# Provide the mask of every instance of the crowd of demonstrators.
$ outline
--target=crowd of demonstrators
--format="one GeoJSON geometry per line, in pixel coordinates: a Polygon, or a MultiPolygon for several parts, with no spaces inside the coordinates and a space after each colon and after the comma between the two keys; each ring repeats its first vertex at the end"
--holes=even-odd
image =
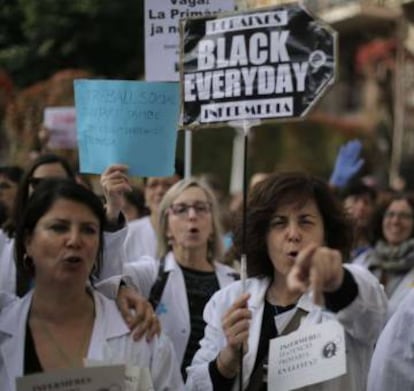
{"type": "Polygon", "coordinates": [[[189,177],[180,181],[173,185],[164,196],[159,206],[158,239],[158,253],[157,260],[147,256],[143,257],[136,262],[128,263],[124,269],[125,280],[136,288],[153,303],[164,331],[172,340],[184,379],[186,375],[185,370],[190,363],[203,335],[205,323],[202,316],[205,305],[214,292],[234,281],[237,277],[235,270],[219,262],[223,257],[222,231],[218,204],[213,193],[205,182],[189,177]]]}
{"type": "MultiPolygon", "coordinates": [[[[68,366],[63,362],[72,354],[80,367],[82,357],[108,359],[111,352],[127,362],[149,367],[155,384],[165,384],[156,389],[181,389],[185,380],[187,390],[207,390],[238,389],[240,359],[243,363],[243,390],[266,390],[266,372],[270,339],[293,332],[302,324],[309,325],[337,319],[346,331],[347,375],[305,388],[311,390],[365,390],[371,357],[378,337],[387,319],[396,311],[379,340],[371,369],[369,391],[379,389],[378,371],[391,391],[414,386],[409,370],[411,362],[403,342],[391,348],[393,338],[412,338],[406,323],[412,312],[409,305],[414,298],[409,289],[414,285],[414,201],[406,194],[394,194],[381,204],[381,190],[366,184],[358,173],[365,161],[360,157],[362,144],[355,139],[340,148],[329,183],[305,173],[271,173],[253,179],[249,192],[245,225],[209,186],[206,177],[183,179],[183,164],[177,159],[174,176],[144,178],[143,198],[132,190],[125,165],[115,163],[102,173],[100,180],[105,218],[101,220],[89,203],[56,194],[56,199],[43,190],[43,197],[51,197],[44,207],[32,210],[33,224],[28,230],[20,232],[15,224],[27,215],[29,206],[42,186],[76,188],[79,181],[65,158],[49,153],[40,155],[22,176],[15,196],[14,213],[0,233],[0,344],[30,344],[21,356],[10,355],[15,370],[25,371],[26,353],[39,371],[68,366]],[[63,269],[79,281],[67,292],[80,307],[65,306],[64,285],[46,284],[42,276],[56,282],[64,278],[51,267],[39,276],[38,268],[59,263],[60,253],[51,237],[70,237],[68,227],[76,225],[76,215],[99,220],[98,257],[102,262],[89,264],[100,266],[79,277],[82,255],[63,260],[63,269]],[[238,264],[243,247],[247,253],[248,278],[244,294],[235,269],[225,265],[225,241],[221,223],[230,215],[232,221],[225,229],[231,248],[226,258],[238,264]],[[66,233],[40,223],[55,214],[66,214],[66,233]],[[122,331],[105,358],[98,349],[112,345],[102,335],[115,330],[122,331]],[[52,328],[53,344],[45,345],[44,329],[39,328],[39,320],[52,328]],[[386,376],[382,372],[398,358],[406,364],[386,376]],[[96,276],[99,269],[99,279],[117,277],[104,283],[87,282],[89,274],[96,276]],[[146,333],[150,337],[159,332],[159,323],[164,333],[152,341],[140,338],[146,333]],[[56,322],[59,306],[68,325],[56,322]],[[25,328],[11,330],[11,322],[22,321],[25,328]],[[44,314],[28,309],[39,302],[44,314]],[[56,299],[47,304],[44,298],[53,294],[56,299]],[[17,252],[17,274],[13,260],[15,248],[17,252]],[[66,213],[61,202],[72,204],[66,213]],[[71,338],[79,342],[78,346],[66,343],[71,338]],[[29,246],[41,252],[29,255],[29,246]],[[128,332],[139,323],[134,335],[128,332]],[[153,364],[161,354],[160,366],[153,364]],[[40,229],[49,236],[37,236],[40,229]],[[17,300],[12,296],[16,293],[24,298],[17,300]],[[407,303],[397,308],[407,296],[407,303]],[[242,346],[248,346],[240,357],[242,346]],[[36,246],[29,245],[37,237],[36,246]],[[401,382],[394,380],[401,373],[401,382]]],[[[80,253],[88,247],[88,241],[79,239],[84,245],[75,250],[80,253]]],[[[0,356],[0,372],[6,370],[0,356]]],[[[88,237],[88,233],[79,231],[79,237],[88,237]]],[[[242,206],[239,201],[237,209],[240,217],[242,206]]],[[[0,168],[0,185],[3,178],[0,168]]]]}
{"type": "Polygon", "coordinates": [[[149,210],[150,214],[140,219],[133,221],[128,224],[128,231],[125,239],[124,246],[127,258],[126,261],[133,261],[142,256],[147,255],[156,258],[157,236],[156,231],[159,218],[158,213],[159,205],[163,197],[170,187],[184,177],[184,168],[182,160],[176,159],[175,164],[175,170],[174,175],[167,177],[150,177],[144,178],[144,188],[145,202],[146,206],[149,210]]]}
{"type": "Polygon", "coordinates": [[[373,273],[383,286],[389,301],[388,317],[393,314],[401,302],[410,291],[414,283],[414,199],[411,195],[387,189],[375,189],[371,186],[366,185],[361,179],[355,178],[363,163],[360,154],[362,144],[355,140],[344,145],[339,152],[331,179],[331,185],[341,188],[345,208],[353,224],[354,243],[351,258],[352,262],[363,266],[373,273]]]}
{"type": "Polygon", "coordinates": [[[84,358],[115,364],[122,362],[141,367],[149,368],[155,390],[183,390],[183,383],[170,341],[162,334],[151,341],[133,341],[128,328],[119,314],[115,304],[94,290],[88,282],[102,266],[103,244],[103,230],[106,218],[102,202],[95,194],[69,179],[43,179],[26,203],[24,211],[17,222],[15,234],[16,262],[30,273],[34,281],[33,288],[23,298],[12,303],[2,311],[0,321],[0,381],[2,391],[15,390],[15,377],[56,369],[82,367],[84,358]]]}
{"type": "MultiPolygon", "coordinates": [[[[243,357],[243,389],[265,390],[267,386],[263,373],[267,367],[269,340],[283,334],[287,327],[291,331],[297,329],[302,318],[310,324],[336,319],[344,326],[346,338],[347,372],[344,376],[308,388],[330,390],[364,390],[372,350],[385,320],[387,305],[386,298],[377,280],[365,269],[357,266],[344,264],[351,244],[351,231],[341,205],[324,182],[313,177],[298,173],[273,174],[253,188],[248,198],[246,222],[246,247],[248,280],[243,294],[240,281],[232,284],[216,293],[205,307],[204,318],[207,324],[200,346],[188,371],[188,389],[212,390],[237,389],[241,345],[249,346],[243,357]],[[327,310],[322,310],[318,304],[323,304],[327,310]],[[309,293],[309,288],[313,295],[313,301],[309,293]]],[[[235,232],[235,246],[241,251],[243,234],[240,230],[235,232]]]]}

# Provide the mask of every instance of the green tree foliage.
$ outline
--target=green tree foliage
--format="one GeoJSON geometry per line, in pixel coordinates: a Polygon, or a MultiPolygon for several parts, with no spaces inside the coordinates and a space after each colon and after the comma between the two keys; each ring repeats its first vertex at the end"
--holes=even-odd
{"type": "Polygon", "coordinates": [[[69,68],[85,69],[103,77],[114,78],[137,79],[143,72],[143,22],[143,0],[124,0],[120,1],[104,0],[0,0],[0,68],[6,69],[18,86],[23,87],[48,77],[59,70],[69,68]]]}

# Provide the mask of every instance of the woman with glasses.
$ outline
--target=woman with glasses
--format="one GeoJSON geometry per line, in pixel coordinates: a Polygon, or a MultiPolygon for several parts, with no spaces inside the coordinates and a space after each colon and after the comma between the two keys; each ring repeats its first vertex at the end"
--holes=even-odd
{"type": "MultiPolygon", "coordinates": [[[[342,264],[349,252],[352,232],[342,207],[326,183],[317,178],[301,173],[285,173],[271,175],[253,187],[248,198],[245,235],[241,223],[235,232],[234,243],[237,253],[246,253],[248,278],[244,284],[236,282],[216,292],[205,307],[204,318],[207,324],[200,345],[189,368],[186,386],[188,390],[268,390],[269,340],[291,333],[299,328],[331,321],[338,321],[344,327],[347,374],[299,389],[326,391],[365,391],[367,374],[372,351],[386,316],[386,298],[377,280],[366,270],[359,266],[342,264]],[[241,360],[243,369],[242,387],[239,388],[241,360]],[[246,244],[241,242],[246,234],[246,244]]],[[[291,371],[293,377],[307,372],[291,371]]],[[[300,350],[303,358],[310,352],[300,350]]],[[[333,353],[327,346],[326,357],[333,353]]],[[[298,359],[292,366],[305,362],[298,359]]]]}
{"type": "Polygon", "coordinates": [[[183,377],[187,376],[184,369],[189,365],[202,337],[205,323],[202,316],[205,305],[215,291],[235,280],[238,276],[233,269],[218,262],[222,259],[223,252],[222,233],[219,220],[218,206],[213,194],[206,184],[194,178],[180,180],[170,188],[164,196],[160,204],[159,213],[158,244],[158,262],[150,257],[141,257],[139,261],[126,264],[124,268],[125,282],[137,288],[144,296],[148,297],[155,307],[163,330],[172,340],[183,377]]]}
{"type": "Polygon", "coordinates": [[[384,205],[378,210],[374,222],[374,234],[377,239],[373,251],[366,257],[366,265],[372,273],[374,273],[383,285],[386,293],[389,299],[389,317],[393,314],[400,303],[411,290],[414,284],[414,200],[410,195],[395,195],[384,205]]]}

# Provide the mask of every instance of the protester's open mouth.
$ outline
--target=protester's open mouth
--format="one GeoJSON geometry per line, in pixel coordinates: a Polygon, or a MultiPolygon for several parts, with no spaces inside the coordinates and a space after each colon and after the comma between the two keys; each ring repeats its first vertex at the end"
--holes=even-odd
{"type": "Polygon", "coordinates": [[[298,256],[298,251],[289,251],[291,252],[287,252],[289,253],[287,254],[290,259],[296,260],[297,254],[298,256]]]}
{"type": "Polygon", "coordinates": [[[65,262],[72,263],[70,264],[75,264],[80,262],[83,260],[80,257],[72,256],[70,257],[65,258],[65,262]]]}

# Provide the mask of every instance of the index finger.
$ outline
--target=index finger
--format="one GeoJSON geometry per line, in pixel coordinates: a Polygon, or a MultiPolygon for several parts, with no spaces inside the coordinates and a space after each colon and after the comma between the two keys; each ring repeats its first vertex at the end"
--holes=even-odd
{"type": "Polygon", "coordinates": [[[318,245],[314,243],[310,243],[304,248],[299,252],[296,258],[295,265],[299,267],[300,269],[304,270],[309,269],[311,263],[312,257],[318,247],[318,245]]]}

